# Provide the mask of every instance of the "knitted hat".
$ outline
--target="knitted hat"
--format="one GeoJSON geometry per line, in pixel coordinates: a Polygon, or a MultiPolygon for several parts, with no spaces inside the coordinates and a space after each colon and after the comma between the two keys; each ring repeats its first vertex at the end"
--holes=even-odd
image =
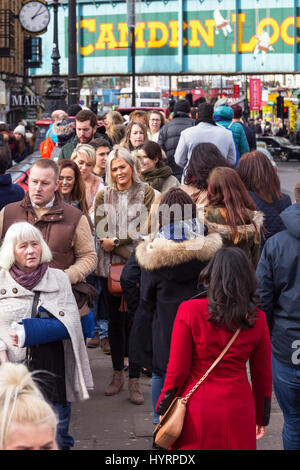
{"type": "Polygon", "coordinates": [[[174,108],[174,113],[182,112],[188,114],[192,111],[191,110],[190,104],[187,100],[183,99],[184,100],[179,100],[175,103],[174,108]]]}
{"type": "Polygon", "coordinates": [[[18,133],[24,136],[25,138],[25,127],[23,125],[19,125],[14,129],[13,133],[15,133],[13,134],[18,133]]]}
{"type": "Polygon", "coordinates": [[[237,105],[233,105],[232,108],[234,112],[234,118],[236,119],[240,119],[242,117],[243,113],[242,107],[240,105],[236,104],[237,105]]]}

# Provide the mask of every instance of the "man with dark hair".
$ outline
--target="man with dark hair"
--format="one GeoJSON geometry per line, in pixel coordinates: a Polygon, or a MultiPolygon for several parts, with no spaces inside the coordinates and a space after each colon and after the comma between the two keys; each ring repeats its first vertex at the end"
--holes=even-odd
{"type": "Polygon", "coordinates": [[[174,157],[175,163],[184,169],[184,173],[189,162],[194,146],[200,143],[209,142],[214,144],[233,167],[236,162],[236,151],[233,136],[231,131],[215,124],[213,117],[214,109],[212,105],[207,103],[202,103],[198,108],[198,116],[197,125],[186,129],[182,131],[180,137],[174,157]]]}
{"type": "Polygon", "coordinates": [[[70,159],[72,153],[76,146],[80,143],[84,144],[88,144],[95,138],[99,138],[104,136],[96,133],[98,124],[97,123],[97,117],[92,111],[88,110],[81,110],[75,115],[76,135],[68,143],[63,146],[58,158],[59,160],[64,159],[70,159]]]}
{"type": "Polygon", "coordinates": [[[179,166],[175,163],[174,156],[180,137],[182,131],[190,127],[194,126],[194,121],[191,117],[191,109],[190,105],[188,101],[183,99],[176,102],[174,106],[174,114],[172,119],[163,126],[159,133],[158,143],[167,155],[168,163],[172,170],[174,175],[180,182],[182,177],[183,168],[179,166]]]}
{"type": "Polygon", "coordinates": [[[25,193],[22,187],[17,184],[13,184],[11,176],[9,173],[5,174],[11,163],[10,149],[6,145],[2,145],[0,140],[0,210],[5,206],[10,203],[20,201],[24,198],[25,193]]]}
{"type": "Polygon", "coordinates": [[[105,175],[106,161],[109,154],[111,150],[111,147],[109,143],[106,139],[102,138],[97,138],[90,142],[90,145],[95,149],[96,153],[96,162],[95,166],[93,170],[94,174],[102,178],[105,183],[105,175]]]}

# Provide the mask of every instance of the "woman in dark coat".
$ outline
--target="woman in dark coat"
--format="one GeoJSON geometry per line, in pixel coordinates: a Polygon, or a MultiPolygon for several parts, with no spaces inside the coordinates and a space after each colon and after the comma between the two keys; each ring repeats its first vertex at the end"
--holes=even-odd
{"type": "MultiPolygon", "coordinates": [[[[159,207],[159,230],[154,239],[140,243],[136,249],[136,258],[141,268],[140,300],[142,308],[152,320],[152,345],[153,349],[152,362],[152,400],[154,409],[160,393],[166,371],[169,355],[173,324],[175,319],[177,310],[181,302],[197,295],[197,281],[199,273],[213,255],[222,245],[221,237],[217,234],[204,235],[204,227],[196,217],[196,206],[185,192],[178,188],[172,188],[163,195],[159,207]],[[170,208],[176,204],[179,211],[170,212],[170,208]]],[[[149,322],[145,322],[146,325],[140,338],[148,339],[149,329],[149,322]]],[[[158,423],[158,416],[154,413],[154,423],[158,423]]]]}
{"type": "Polygon", "coordinates": [[[261,251],[266,240],[273,235],[278,232],[286,229],[280,217],[281,212],[291,205],[291,200],[289,196],[281,192],[280,182],[279,178],[270,161],[266,155],[259,151],[253,151],[244,155],[240,160],[237,167],[237,171],[241,179],[248,190],[250,195],[254,201],[258,210],[264,214],[264,222],[265,232],[261,239],[261,251]]]}
{"type": "Polygon", "coordinates": [[[256,293],[257,283],[253,267],[242,250],[238,248],[228,247],[218,251],[209,264],[201,273],[200,283],[208,287],[208,298],[184,302],[180,305],[174,324],[169,362],[163,389],[159,398],[157,408],[158,414],[163,414],[175,396],[186,396],[214,362],[223,350],[237,329],[241,330],[237,337],[222,359],[187,401],[187,409],[181,435],[173,445],[171,450],[256,450],[256,440],[263,436],[269,422],[272,388],[271,357],[270,339],[265,314],[256,308],[256,293]],[[252,388],[247,378],[246,364],[249,360],[252,388]]]}

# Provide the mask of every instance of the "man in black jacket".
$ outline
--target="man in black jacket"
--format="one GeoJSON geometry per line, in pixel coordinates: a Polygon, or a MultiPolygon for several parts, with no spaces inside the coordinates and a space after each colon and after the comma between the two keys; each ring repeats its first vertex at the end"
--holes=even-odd
{"type": "Polygon", "coordinates": [[[159,134],[158,143],[165,152],[168,160],[168,164],[179,181],[181,181],[181,177],[184,169],[180,167],[175,163],[174,156],[178,142],[179,142],[181,131],[194,125],[195,123],[191,116],[191,110],[189,102],[186,100],[180,100],[175,103],[174,110],[174,114],[172,119],[167,123],[163,126],[159,134]]]}
{"type": "MultiPolygon", "coordinates": [[[[300,260],[299,256],[300,250],[300,202],[290,206],[279,215],[287,229],[272,236],[266,242],[257,269],[257,275],[259,284],[258,293],[261,297],[262,309],[266,314],[271,336],[273,383],[276,396],[284,417],[284,423],[282,435],[284,450],[300,450],[300,307],[300,260]]],[[[296,201],[300,201],[299,194],[295,190],[296,201]]]]}

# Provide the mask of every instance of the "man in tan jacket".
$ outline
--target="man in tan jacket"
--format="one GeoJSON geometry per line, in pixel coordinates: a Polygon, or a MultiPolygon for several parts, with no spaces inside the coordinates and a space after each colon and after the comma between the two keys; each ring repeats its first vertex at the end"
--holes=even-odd
{"type": "Polygon", "coordinates": [[[6,205],[0,212],[0,239],[2,239],[11,224],[20,221],[26,221],[40,229],[46,242],[52,251],[53,259],[49,266],[64,270],[68,276],[72,285],[85,281],[86,277],[96,268],[97,258],[92,233],[86,216],[78,209],[64,202],[57,191],[59,170],[57,165],[54,161],[47,159],[39,159],[34,162],[31,168],[28,187],[28,192],[22,201],[6,205]]]}

